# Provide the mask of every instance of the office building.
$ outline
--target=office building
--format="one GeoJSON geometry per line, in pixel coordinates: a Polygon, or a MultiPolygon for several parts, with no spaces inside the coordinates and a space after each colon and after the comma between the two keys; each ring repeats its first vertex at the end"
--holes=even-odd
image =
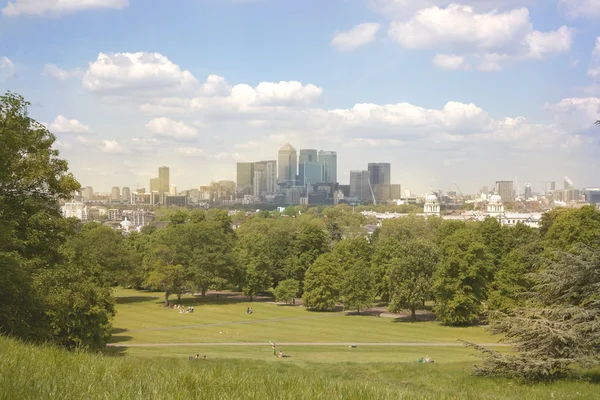
{"type": "Polygon", "coordinates": [[[281,148],[278,153],[278,184],[286,184],[290,186],[295,186],[296,177],[297,173],[297,153],[294,147],[293,147],[288,143],[281,148]]]}
{"type": "Polygon", "coordinates": [[[550,189],[551,191],[555,191],[556,189],[556,182],[551,182],[551,186],[550,189]]]}
{"type": "Polygon", "coordinates": [[[173,196],[177,195],[177,190],[175,185],[169,185],[169,191],[168,193],[173,196]]]}
{"type": "Polygon", "coordinates": [[[254,175],[254,163],[245,162],[243,163],[237,163],[237,190],[239,194],[244,195],[251,194],[253,189],[254,175]]]}
{"type": "Polygon", "coordinates": [[[391,185],[391,163],[368,163],[368,169],[370,176],[370,181],[371,185],[391,185]]]}
{"type": "Polygon", "coordinates": [[[299,185],[305,186],[307,184],[305,181],[305,164],[314,164],[318,163],[318,154],[317,150],[313,149],[300,149],[299,153],[298,164],[299,162],[298,169],[298,177],[299,185]]]}
{"type": "Polygon", "coordinates": [[[527,183],[525,185],[525,191],[524,196],[526,200],[529,199],[533,198],[532,191],[532,189],[531,184],[527,183]]]}
{"type": "Polygon", "coordinates": [[[390,186],[390,199],[393,200],[399,200],[402,198],[402,194],[401,185],[399,184],[393,184],[391,185],[390,186]]]}
{"type": "Polygon", "coordinates": [[[565,177],[564,180],[564,190],[570,190],[574,189],[574,185],[572,180],[568,177],[565,177]]]}
{"type": "Polygon", "coordinates": [[[373,196],[369,182],[370,178],[370,171],[350,171],[350,197],[354,198],[358,201],[363,202],[373,202],[373,196]]]}
{"type": "Polygon", "coordinates": [[[277,160],[268,160],[266,167],[266,192],[270,194],[276,193],[278,191],[277,178],[277,160]]]}
{"type": "Polygon", "coordinates": [[[93,200],[94,196],[93,188],[91,186],[87,186],[83,188],[82,193],[83,201],[86,202],[93,200]]]}
{"type": "Polygon", "coordinates": [[[263,161],[254,163],[253,191],[254,198],[262,198],[267,191],[267,169],[268,165],[267,161],[263,161]]]}
{"type": "Polygon", "coordinates": [[[163,166],[159,168],[158,172],[159,186],[159,193],[169,193],[170,181],[169,167],[163,166]]]}
{"type": "Polygon", "coordinates": [[[162,195],[163,199],[162,204],[167,207],[171,206],[182,207],[186,207],[187,205],[187,196],[185,195],[171,195],[166,193],[162,195]]]}
{"type": "Polygon", "coordinates": [[[122,190],[121,197],[122,201],[126,203],[130,203],[131,201],[131,191],[129,187],[123,187],[122,190]]]}
{"type": "Polygon", "coordinates": [[[497,181],[495,187],[495,192],[501,197],[503,202],[508,203],[512,203],[514,200],[514,196],[513,181],[497,181]]]}
{"type": "Polygon", "coordinates": [[[322,150],[318,152],[318,160],[323,166],[323,182],[330,183],[337,183],[337,153],[334,151],[322,151],[322,150]]]}
{"type": "Polygon", "coordinates": [[[159,192],[160,184],[159,178],[154,178],[150,179],[150,192],[159,192]]]}
{"type": "Polygon", "coordinates": [[[585,197],[585,201],[590,204],[595,205],[596,205],[600,204],[600,188],[584,188],[583,190],[585,197]]]}
{"type": "Polygon", "coordinates": [[[323,165],[318,162],[307,162],[300,164],[303,168],[301,177],[300,182],[303,186],[308,186],[324,182],[323,177],[323,165]]]}
{"type": "Polygon", "coordinates": [[[64,218],[76,218],[80,220],[84,221],[88,219],[88,210],[84,203],[80,202],[70,202],[64,204],[61,208],[61,212],[64,218]]]}
{"type": "Polygon", "coordinates": [[[110,196],[111,201],[117,201],[121,200],[121,196],[120,189],[118,186],[114,186],[112,189],[111,194],[111,198],[110,196]]]}

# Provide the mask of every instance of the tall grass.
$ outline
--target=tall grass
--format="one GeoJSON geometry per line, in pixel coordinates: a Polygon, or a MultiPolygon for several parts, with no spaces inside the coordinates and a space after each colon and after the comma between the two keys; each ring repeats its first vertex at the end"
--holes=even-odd
{"type": "Polygon", "coordinates": [[[194,360],[162,358],[158,359],[71,353],[55,348],[31,346],[0,337],[0,399],[15,400],[24,399],[262,399],[481,399],[521,398],[526,399],[570,399],[597,398],[598,388],[594,383],[569,381],[545,385],[530,386],[503,379],[474,378],[469,375],[468,366],[462,364],[446,365],[405,363],[401,364],[384,363],[368,364],[339,363],[335,364],[302,364],[237,360],[194,360]]]}

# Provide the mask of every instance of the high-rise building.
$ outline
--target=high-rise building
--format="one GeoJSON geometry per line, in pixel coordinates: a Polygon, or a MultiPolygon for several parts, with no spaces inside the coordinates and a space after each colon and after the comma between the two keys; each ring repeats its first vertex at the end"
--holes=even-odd
{"type": "Polygon", "coordinates": [[[532,188],[530,183],[526,183],[525,186],[525,191],[524,195],[526,200],[529,199],[530,199],[533,197],[532,194],[532,188]]]}
{"type": "Polygon", "coordinates": [[[163,167],[159,167],[158,173],[159,185],[159,193],[169,193],[170,182],[169,173],[169,168],[165,166],[161,166],[163,167]]]}
{"type": "Polygon", "coordinates": [[[391,163],[368,163],[368,170],[370,175],[370,179],[371,185],[391,185],[391,163]]]}
{"type": "Polygon", "coordinates": [[[495,185],[495,190],[497,194],[501,197],[504,203],[512,203],[514,200],[514,196],[513,181],[497,181],[495,185]]]}
{"type": "Polygon", "coordinates": [[[267,172],[268,162],[266,161],[254,162],[253,194],[255,198],[261,198],[267,191],[267,172]]]}
{"type": "Polygon", "coordinates": [[[278,161],[274,160],[267,161],[266,176],[266,192],[270,194],[276,193],[278,191],[277,180],[277,162],[278,161]]]}
{"type": "Polygon", "coordinates": [[[565,176],[564,181],[564,188],[565,190],[569,190],[574,189],[574,185],[572,180],[568,177],[565,176]]]}
{"type": "Polygon", "coordinates": [[[590,204],[595,205],[600,204],[600,188],[584,188],[583,190],[585,197],[585,201],[590,204]]]}
{"type": "Polygon", "coordinates": [[[305,181],[305,164],[309,164],[318,163],[318,154],[317,150],[311,149],[300,149],[298,161],[299,165],[298,166],[299,184],[303,186],[307,184],[305,181]]]}
{"type": "Polygon", "coordinates": [[[129,187],[123,187],[122,190],[121,197],[124,202],[129,203],[131,202],[131,191],[129,187]]]}
{"type": "Polygon", "coordinates": [[[323,164],[316,162],[306,162],[299,165],[303,166],[302,174],[300,180],[301,186],[313,185],[319,183],[323,183],[323,164]]]}
{"type": "Polygon", "coordinates": [[[243,163],[237,163],[237,192],[243,195],[247,194],[251,194],[253,190],[254,174],[254,163],[245,162],[243,163]]]}
{"type": "Polygon", "coordinates": [[[402,198],[402,194],[401,185],[399,184],[393,184],[391,185],[390,186],[390,199],[393,200],[399,200],[402,198]]]}
{"type": "Polygon", "coordinates": [[[175,185],[169,185],[169,195],[174,196],[178,195],[177,194],[177,190],[175,185]]]}
{"type": "Polygon", "coordinates": [[[356,198],[362,202],[373,202],[373,196],[371,191],[371,187],[369,183],[370,177],[369,171],[350,171],[350,197],[356,198]]]}
{"type": "Polygon", "coordinates": [[[111,201],[117,201],[121,199],[121,196],[120,189],[118,186],[114,186],[112,189],[111,194],[111,201]]]}
{"type": "Polygon", "coordinates": [[[159,178],[154,178],[150,179],[150,192],[159,192],[160,184],[159,178]]]}
{"type": "Polygon", "coordinates": [[[489,189],[487,185],[485,186],[483,186],[481,190],[481,194],[485,195],[486,197],[486,199],[489,195],[489,189]]]}
{"type": "Polygon", "coordinates": [[[324,151],[322,150],[318,152],[318,160],[323,166],[323,183],[337,183],[337,153],[334,151],[324,151]]]}
{"type": "Polygon", "coordinates": [[[292,186],[296,185],[295,184],[297,172],[297,153],[294,147],[287,143],[279,150],[278,157],[278,180],[279,184],[287,184],[292,186]]]}
{"type": "Polygon", "coordinates": [[[553,191],[557,190],[556,189],[556,182],[551,182],[551,186],[550,190],[553,191]]]}
{"type": "Polygon", "coordinates": [[[91,186],[87,186],[83,188],[82,193],[83,201],[85,202],[90,201],[93,199],[94,195],[93,189],[91,186]]]}

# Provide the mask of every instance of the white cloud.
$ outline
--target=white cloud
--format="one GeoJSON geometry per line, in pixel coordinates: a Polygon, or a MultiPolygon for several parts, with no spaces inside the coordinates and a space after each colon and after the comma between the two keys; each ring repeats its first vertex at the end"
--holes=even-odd
{"type": "Polygon", "coordinates": [[[594,49],[592,53],[592,61],[590,66],[588,70],[588,75],[592,78],[600,77],[600,36],[596,39],[596,44],[594,49]]]}
{"type": "Polygon", "coordinates": [[[100,151],[107,153],[121,153],[125,152],[125,150],[121,144],[118,141],[114,140],[102,140],[102,143],[100,147],[100,151]]]}
{"type": "Polygon", "coordinates": [[[169,137],[177,139],[189,139],[197,136],[198,130],[189,126],[182,121],[175,121],[165,117],[157,118],[152,120],[145,125],[149,131],[157,135],[169,137]]]}
{"type": "Polygon", "coordinates": [[[185,147],[177,149],[177,152],[183,155],[188,156],[195,156],[208,157],[208,155],[203,149],[194,147],[185,147]]]}
{"type": "Polygon", "coordinates": [[[10,17],[15,17],[21,15],[34,15],[38,16],[47,15],[58,15],[76,12],[88,9],[122,9],[128,6],[128,0],[11,0],[2,10],[2,15],[10,17]]]}
{"type": "MultiPolygon", "coordinates": [[[[534,31],[527,8],[522,8],[505,11],[492,11],[480,13],[468,6],[451,4],[444,9],[436,6],[420,10],[409,20],[392,21],[388,32],[389,36],[406,49],[425,49],[440,50],[453,49],[454,55],[480,61],[480,70],[491,71],[501,69],[505,62],[529,59],[542,59],[570,50],[574,32],[566,26],[550,32],[534,31]]],[[[449,62],[444,63],[434,59],[440,66],[447,66],[449,62]]]]}
{"type": "Polygon", "coordinates": [[[61,68],[53,64],[45,64],[43,71],[43,75],[47,76],[60,81],[65,81],[71,78],[76,77],[81,77],[83,74],[82,70],[77,68],[69,71],[61,68]]]}
{"type": "Polygon", "coordinates": [[[96,61],[89,63],[88,69],[83,78],[83,87],[89,91],[105,95],[124,96],[147,95],[151,94],[164,96],[170,93],[180,93],[197,89],[199,84],[191,72],[184,70],[159,53],[152,53],[138,52],[136,53],[100,53],[96,61]]]}
{"type": "Polygon", "coordinates": [[[0,57],[0,73],[2,73],[7,76],[12,76],[15,72],[15,68],[13,62],[7,57],[0,57]]]}
{"type": "Polygon", "coordinates": [[[596,97],[587,97],[585,98],[567,98],[554,105],[549,105],[548,109],[554,113],[559,124],[566,129],[574,131],[586,130],[590,128],[594,121],[600,120],[600,98],[596,97]]]}
{"type": "Polygon", "coordinates": [[[461,69],[470,70],[471,68],[470,64],[466,63],[464,58],[465,57],[451,54],[436,54],[433,60],[434,65],[442,69],[456,70],[461,69]]]}
{"type": "Polygon", "coordinates": [[[382,14],[387,17],[394,18],[402,18],[410,16],[419,10],[435,6],[447,6],[454,3],[458,3],[470,6],[479,11],[484,11],[512,9],[516,7],[523,7],[535,2],[537,0],[461,0],[459,1],[453,0],[367,0],[372,9],[382,14]]]}
{"type": "Polygon", "coordinates": [[[245,143],[239,143],[235,145],[236,148],[242,150],[255,150],[261,147],[260,146],[258,143],[257,143],[253,141],[249,141],[245,143]]]}
{"type": "Polygon", "coordinates": [[[362,23],[355,26],[348,31],[338,33],[332,38],[331,45],[341,51],[349,51],[354,50],[367,44],[373,42],[376,38],[377,33],[380,29],[381,25],[377,23],[362,23]]]}
{"type": "Polygon", "coordinates": [[[558,0],[559,7],[564,10],[567,15],[573,18],[600,18],[600,0],[558,0]]]}
{"type": "Polygon", "coordinates": [[[55,120],[51,123],[47,125],[49,130],[54,133],[92,133],[92,130],[86,125],[75,119],[69,119],[61,115],[58,115],[55,120]]]}

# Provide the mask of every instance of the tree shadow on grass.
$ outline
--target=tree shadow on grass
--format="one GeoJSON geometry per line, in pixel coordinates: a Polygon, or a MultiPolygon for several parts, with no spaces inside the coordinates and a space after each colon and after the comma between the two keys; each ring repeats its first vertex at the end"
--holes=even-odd
{"type": "Polygon", "coordinates": [[[600,383],[600,368],[594,368],[594,369],[582,372],[581,375],[583,379],[596,384],[600,383]]]}
{"type": "Polygon", "coordinates": [[[130,304],[146,302],[155,301],[160,299],[160,297],[158,296],[126,296],[122,297],[116,297],[115,300],[117,304],[130,304]]]}
{"type": "Polygon", "coordinates": [[[113,335],[110,340],[110,343],[113,344],[125,342],[130,341],[134,338],[132,336],[124,335],[113,335]]]}
{"type": "Polygon", "coordinates": [[[417,314],[416,318],[414,321],[410,315],[407,315],[396,318],[393,319],[392,322],[397,323],[412,323],[431,322],[436,320],[436,316],[433,314],[417,314]]]}
{"type": "Polygon", "coordinates": [[[103,354],[110,357],[122,357],[126,355],[126,351],[127,349],[126,347],[110,346],[106,346],[102,353],[103,354]]]}
{"type": "Polygon", "coordinates": [[[359,311],[361,312],[354,311],[350,311],[346,313],[346,316],[351,316],[376,317],[380,317],[382,313],[381,311],[375,310],[366,310],[364,311],[359,311]]]}

